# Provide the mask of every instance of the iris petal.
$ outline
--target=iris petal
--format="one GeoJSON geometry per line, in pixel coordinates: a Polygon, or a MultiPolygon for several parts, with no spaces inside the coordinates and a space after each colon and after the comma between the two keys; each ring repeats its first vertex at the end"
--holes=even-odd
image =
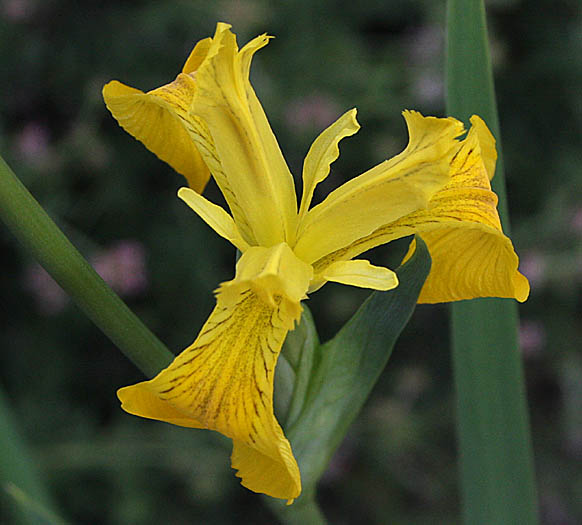
{"type": "Polygon", "coordinates": [[[408,235],[419,234],[426,243],[433,260],[431,271],[420,296],[419,302],[441,302],[482,297],[512,297],[524,302],[529,292],[529,285],[526,278],[518,272],[518,258],[509,239],[503,234],[497,211],[497,196],[491,191],[489,170],[494,169],[494,158],[491,153],[491,136],[480,119],[472,118],[473,126],[468,135],[457,147],[457,151],[451,162],[450,182],[432,197],[427,208],[409,214],[379,228],[370,234],[314,263],[315,274],[321,274],[327,266],[336,261],[350,259],[374,247],[408,235]],[[481,140],[485,140],[486,156],[484,160],[481,151],[481,140]]]}
{"type": "Polygon", "coordinates": [[[344,184],[333,192],[322,202],[309,211],[299,226],[295,252],[304,260],[311,263],[368,235],[381,226],[419,209],[425,208],[433,194],[444,186],[449,180],[449,165],[458,145],[455,139],[463,130],[463,124],[453,118],[443,119],[423,116],[416,112],[405,112],[404,116],[408,126],[410,138],[409,144],[403,152],[344,184]]]}
{"type": "Polygon", "coordinates": [[[273,386],[275,367],[285,336],[301,315],[300,298],[304,296],[311,276],[311,268],[295,258],[288,245],[282,244],[271,249],[255,247],[246,251],[237,264],[237,275],[234,280],[222,284],[218,292],[217,305],[193,344],[181,353],[171,365],[151,380],[120,389],[118,395],[125,410],[138,416],[166,421],[178,425],[215,430],[233,439],[232,463],[243,485],[254,491],[289,500],[296,498],[301,492],[300,475],[290,445],[273,413],[273,386]]]}
{"type": "Polygon", "coordinates": [[[188,188],[181,188],[178,192],[178,196],[192,209],[218,234],[230,242],[243,253],[249,246],[242,237],[235,222],[229,214],[221,207],[212,203],[196,192],[188,188]]]}
{"type": "Polygon", "coordinates": [[[251,59],[256,51],[265,46],[270,38],[264,35],[255,38],[239,51],[235,36],[226,24],[218,24],[213,41],[220,44],[217,53],[202,64],[196,74],[197,89],[190,111],[203,121],[209,132],[228,184],[228,188],[224,188],[223,180],[216,179],[230,207],[233,200],[241,210],[258,245],[271,246],[283,241],[291,242],[295,235],[296,217],[296,199],[293,180],[267,119],[248,78],[251,59]]]}
{"type": "Polygon", "coordinates": [[[360,127],[356,119],[356,109],[352,109],[343,115],[319,135],[313,143],[308,152],[304,161],[303,170],[303,190],[299,216],[300,220],[306,213],[310,205],[316,185],[323,181],[328,175],[330,170],[330,166],[339,156],[339,142],[344,138],[353,135],[358,131],[360,127]]]}
{"type": "Polygon", "coordinates": [[[518,270],[518,258],[509,239],[497,230],[477,224],[462,223],[454,226],[443,226],[420,234],[431,254],[432,268],[418,299],[419,303],[432,303],[445,302],[482,297],[497,297],[514,298],[520,302],[525,301],[529,294],[529,282],[518,270]]]}
{"type": "Polygon", "coordinates": [[[210,176],[210,172],[198,152],[189,130],[192,125],[191,118],[188,111],[192,101],[195,89],[195,82],[192,75],[207,56],[209,47],[209,39],[205,39],[196,45],[184,67],[184,73],[179,74],[175,81],[146,93],[116,81],[110,82],[103,87],[103,95],[106,105],[121,127],[186,178],[190,187],[198,192],[202,192],[210,176]]]}
{"type": "Polygon", "coordinates": [[[337,261],[326,268],[322,276],[323,280],[330,281],[348,285],[384,291],[397,287],[398,283],[398,279],[396,273],[387,268],[375,266],[369,263],[369,261],[358,259],[360,260],[337,261]]]}

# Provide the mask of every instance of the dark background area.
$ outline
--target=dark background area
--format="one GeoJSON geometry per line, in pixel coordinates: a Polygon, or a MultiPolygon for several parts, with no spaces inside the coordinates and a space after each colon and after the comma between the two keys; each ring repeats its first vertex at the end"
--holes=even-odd
{"type": "MultiPolygon", "coordinates": [[[[43,206],[137,314],[176,353],[192,341],[211,309],[216,284],[233,277],[233,248],[212,231],[174,195],[184,180],[119,128],[100,98],[102,85],[113,78],[146,91],[175,79],[195,42],[213,34],[217,20],[231,23],[241,45],[263,31],[277,37],[253,61],[252,80],[292,170],[299,177],[304,155],[319,132],[350,107],[357,107],[362,131],[342,143],[341,156],[315,198],[401,150],[407,141],[401,110],[408,108],[443,117],[444,2],[399,0],[265,2],[248,0],[145,2],[46,0],[0,0],[0,152],[43,206]]],[[[23,435],[65,518],[74,523],[132,524],[177,523],[274,523],[274,518],[257,496],[240,487],[229,466],[229,441],[214,433],[190,430],[128,416],[119,408],[115,389],[143,379],[137,369],[96,329],[0,225],[0,387],[5,390],[23,435]]],[[[520,339],[526,374],[540,500],[544,524],[582,523],[582,293],[582,98],[582,9],[578,0],[494,0],[487,3],[514,242],[533,289],[529,300],[521,306],[520,339]]],[[[321,480],[320,501],[332,523],[455,523],[460,519],[447,305],[418,306],[372,396],[321,480]]],[[[330,284],[309,300],[322,340],[334,334],[368,293],[330,284]]],[[[8,522],[9,497],[0,494],[0,523],[8,522]]],[[[219,192],[211,183],[206,195],[216,202],[219,192]]]]}

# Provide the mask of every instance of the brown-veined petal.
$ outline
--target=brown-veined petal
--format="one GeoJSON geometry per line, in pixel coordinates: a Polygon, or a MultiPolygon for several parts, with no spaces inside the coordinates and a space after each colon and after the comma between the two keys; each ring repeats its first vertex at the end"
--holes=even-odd
{"type": "MultiPolygon", "coordinates": [[[[213,41],[220,44],[217,53],[205,60],[196,73],[197,90],[190,109],[191,113],[201,119],[209,131],[229,187],[226,191],[221,180],[216,180],[232,210],[232,199],[236,199],[236,205],[241,209],[258,245],[271,246],[284,241],[292,243],[295,233],[297,206],[293,180],[264,112],[249,81],[250,62],[255,52],[267,44],[270,37],[263,35],[252,40],[239,51],[235,36],[226,24],[218,24],[213,41]]],[[[233,210],[235,221],[237,217],[233,210]]]]}
{"type": "Polygon", "coordinates": [[[285,336],[301,315],[300,299],[304,297],[312,272],[310,267],[297,259],[287,245],[282,244],[272,248],[250,247],[239,260],[235,279],[221,285],[217,297],[217,305],[192,345],[182,352],[169,367],[152,379],[119,390],[118,395],[125,410],[138,416],[166,421],[178,425],[215,430],[233,439],[232,465],[246,488],[290,501],[299,496],[301,489],[300,473],[289,443],[274,415],[273,408],[273,386],[275,367],[285,336]]]}
{"type": "MultiPolygon", "coordinates": [[[[518,258],[514,250],[510,239],[495,229],[480,224],[464,222],[450,227],[443,226],[420,233],[430,252],[432,261],[431,271],[421,291],[418,302],[423,303],[447,302],[480,297],[493,297],[514,298],[520,302],[525,301],[529,294],[529,282],[518,270],[518,258]]],[[[413,242],[408,256],[412,255],[414,248],[413,242]]]]}
{"type": "Polygon", "coordinates": [[[193,76],[196,70],[207,57],[210,45],[210,39],[204,39],[196,45],[187,61],[183,72],[171,83],[146,93],[116,81],[111,81],[103,87],[103,96],[107,107],[122,128],[135,138],[143,143],[146,147],[187,179],[189,186],[197,192],[202,192],[211,174],[200,155],[189,131],[191,117],[187,114],[195,91],[195,82],[193,76]]]}
{"type": "Polygon", "coordinates": [[[491,136],[482,120],[477,117],[472,117],[473,126],[464,140],[458,144],[457,152],[451,164],[451,181],[430,199],[428,208],[412,213],[379,228],[371,234],[321,259],[314,264],[315,275],[321,274],[326,267],[337,261],[350,259],[374,247],[408,235],[419,234],[426,243],[432,258],[431,272],[420,295],[419,302],[442,302],[479,297],[512,297],[523,302],[529,294],[529,285],[526,278],[518,272],[518,258],[509,239],[503,234],[497,211],[497,196],[491,190],[486,162],[492,170],[494,166],[494,156],[491,152],[491,136]],[[486,143],[486,159],[484,160],[481,151],[481,139],[486,143]]]}
{"type": "Polygon", "coordinates": [[[370,234],[379,227],[417,210],[426,208],[431,197],[449,181],[449,168],[451,160],[458,146],[456,139],[463,131],[463,124],[454,118],[441,119],[433,117],[424,117],[419,113],[406,110],[404,114],[410,137],[409,144],[402,153],[344,184],[334,191],[322,202],[308,211],[298,229],[297,242],[294,249],[298,256],[310,264],[328,254],[341,249],[370,234]]]}

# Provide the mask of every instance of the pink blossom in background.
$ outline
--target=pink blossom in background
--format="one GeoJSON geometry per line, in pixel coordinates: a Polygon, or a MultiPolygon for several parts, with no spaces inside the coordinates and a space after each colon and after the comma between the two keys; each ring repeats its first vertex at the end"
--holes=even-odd
{"type": "Polygon", "coordinates": [[[99,275],[118,293],[123,296],[131,296],[136,295],[144,291],[147,287],[147,276],[145,264],[145,251],[142,244],[136,241],[130,240],[123,240],[100,252],[91,258],[91,264],[99,275]]]}
{"type": "Polygon", "coordinates": [[[582,208],[578,208],[573,214],[570,221],[571,230],[580,235],[582,234],[582,208]]]}
{"type": "Polygon", "coordinates": [[[290,128],[298,132],[317,130],[323,130],[338,118],[342,112],[340,107],[328,97],[318,94],[313,94],[297,100],[289,104],[285,117],[286,121],[290,128]]]}
{"type": "Polygon", "coordinates": [[[412,84],[412,90],[417,100],[425,104],[433,103],[442,100],[444,92],[444,81],[442,75],[437,72],[425,71],[417,74],[412,84]]]}
{"type": "Polygon", "coordinates": [[[535,252],[528,252],[521,257],[520,266],[520,271],[526,276],[530,283],[532,290],[534,290],[536,286],[542,285],[546,279],[546,275],[547,263],[545,258],[541,253],[535,252]]]}
{"type": "Polygon", "coordinates": [[[38,310],[41,314],[51,316],[60,313],[65,307],[69,300],[68,296],[62,289],[40,265],[35,263],[28,266],[24,272],[23,281],[24,288],[32,294],[35,298],[38,310]]]}
{"type": "Polygon", "coordinates": [[[423,26],[410,35],[408,42],[408,53],[410,60],[410,68],[413,73],[411,88],[414,98],[422,104],[433,104],[441,102],[444,94],[444,80],[442,71],[444,40],[444,32],[440,27],[432,26],[423,26]]]}
{"type": "Polygon", "coordinates": [[[396,379],[394,388],[395,398],[409,406],[421,397],[431,385],[432,380],[429,373],[421,367],[409,366],[401,370],[396,379]]]}
{"type": "Polygon", "coordinates": [[[1,3],[1,14],[5,16],[9,21],[16,22],[24,21],[29,18],[30,18],[33,13],[35,6],[30,0],[3,0],[1,3]]]}
{"type": "Polygon", "coordinates": [[[525,320],[520,323],[519,330],[519,342],[520,348],[524,356],[529,357],[539,354],[542,350],[546,342],[546,333],[543,325],[539,322],[529,320],[525,320]]]}
{"type": "Polygon", "coordinates": [[[433,25],[425,25],[420,27],[410,36],[408,41],[409,57],[413,63],[422,65],[429,64],[442,59],[445,37],[443,29],[439,26],[433,25]]]}
{"type": "Polygon", "coordinates": [[[24,127],[17,137],[16,142],[16,149],[25,160],[31,164],[41,164],[45,162],[49,156],[49,132],[46,126],[38,122],[28,122],[24,127]]]}
{"type": "MultiPolygon", "coordinates": [[[[94,269],[113,290],[123,297],[130,297],[138,295],[146,290],[148,282],[145,261],[145,251],[142,244],[133,240],[122,240],[100,251],[89,259],[94,269]]],[[[66,306],[69,300],[68,296],[62,289],[40,265],[32,264],[26,270],[24,276],[24,286],[35,298],[39,312],[45,315],[55,315],[61,312],[66,306]]]]}

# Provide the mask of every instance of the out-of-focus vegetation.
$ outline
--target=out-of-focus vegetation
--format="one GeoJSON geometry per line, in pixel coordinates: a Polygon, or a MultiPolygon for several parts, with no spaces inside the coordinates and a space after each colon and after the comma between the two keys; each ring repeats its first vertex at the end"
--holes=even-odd
{"type": "MultiPolygon", "coordinates": [[[[175,353],[191,342],[213,305],[212,292],[219,282],[232,278],[234,252],[174,196],[183,179],[121,130],[107,112],[100,96],[102,84],[114,78],[145,90],[172,81],[196,41],[212,34],[217,20],[231,22],[241,44],[263,31],[277,36],[254,60],[252,80],[293,172],[299,176],[303,157],[315,135],[348,108],[358,107],[362,131],[341,145],[342,154],[318,195],[398,152],[407,141],[400,110],[408,108],[443,116],[444,1],[301,1],[282,3],[246,0],[155,2],[0,0],[0,151],[53,218],[144,321],[175,353]]],[[[115,389],[141,379],[140,374],[70,302],[0,226],[1,262],[0,387],[4,389],[28,445],[64,517],[76,523],[272,523],[274,518],[257,497],[240,487],[229,466],[229,443],[217,434],[178,428],[129,416],[119,409],[115,389]]],[[[582,316],[582,98],[582,8],[577,0],[497,0],[487,2],[514,240],[533,293],[521,308],[521,344],[525,365],[543,522],[573,524],[582,522],[582,316]]],[[[320,500],[332,523],[455,523],[459,514],[452,385],[446,306],[419,306],[369,402],[339,450],[321,484],[320,500]]],[[[354,311],[367,292],[329,284],[309,301],[323,340],[331,336],[354,311]]],[[[0,493],[0,523],[9,522],[10,496],[0,493]]],[[[215,185],[206,190],[210,199],[221,202],[215,185]]],[[[386,262],[391,254],[384,249],[372,256],[386,262]]]]}

